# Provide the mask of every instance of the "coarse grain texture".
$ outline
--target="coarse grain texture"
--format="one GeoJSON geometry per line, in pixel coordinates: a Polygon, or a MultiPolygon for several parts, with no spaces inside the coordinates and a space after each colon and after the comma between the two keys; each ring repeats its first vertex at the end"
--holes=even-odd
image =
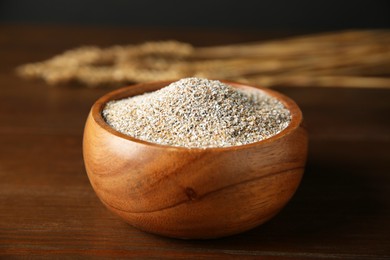
{"type": "Polygon", "coordinates": [[[263,140],[280,132],[287,127],[291,119],[290,113],[281,102],[263,92],[235,88],[219,81],[192,77],[179,80],[160,90],[137,96],[109,102],[103,111],[103,116],[109,125],[120,132],[138,139],[160,144],[193,148],[222,147],[242,145],[263,140]]]}

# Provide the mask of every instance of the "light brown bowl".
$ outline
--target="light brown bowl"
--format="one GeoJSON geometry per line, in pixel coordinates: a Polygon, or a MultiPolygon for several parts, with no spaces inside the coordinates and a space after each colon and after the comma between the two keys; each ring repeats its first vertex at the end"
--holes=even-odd
{"type": "MultiPolygon", "coordinates": [[[[307,132],[302,126],[302,114],[297,105],[290,99],[279,93],[266,89],[255,89],[255,91],[263,91],[281,101],[291,112],[292,120],[288,127],[280,133],[266,140],[246,145],[223,148],[181,148],[150,143],[127,136],[111,128],[104,120],[101,113],[107,102],[156,90],[168,85],[171,82],[156,82],[136,85],[117,90],[103,96],[93,105],[85,126],[83,145],[84,160],[89,179],[95,192],[106,207],[137,228],[153,233],[176,238],[215,238],[243,232],[267,221],[280,211],[290,199],[299,185],[303,173],[307,152],[307,132]]],[[[253,88],[242,84],[226,82],[238,88],[253,88]]]]}

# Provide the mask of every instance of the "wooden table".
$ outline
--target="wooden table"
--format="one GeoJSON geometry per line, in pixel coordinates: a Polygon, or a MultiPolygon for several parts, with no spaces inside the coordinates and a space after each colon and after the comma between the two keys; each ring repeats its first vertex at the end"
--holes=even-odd
{"type": "Polygon", "coordinates": [[[15,66],[28,62],[43,60],[67,49],[89,44],[104,46],[115,44],[140,43],[146,40],[176,39],[199,45],[207,45],[258,40],[288,34],[257,32],[147,29],[127,28],[84,28],[20,26],[0,25],[0,258],[16,257],[63,258],[105,257],[120,258],[128,257],[145,258],[222,259],[264,256],[268,259],[297,259],[308,258],[341,259],[390,259],[390,90],[369,89],[313,88],[276,88],[294,99],[302,108],[310,134],[309,158],[304,178],[298,191],[286,208],[271,221],[246,233],[226,238],[203,241],[189,241],[164,238],[142,232],[123,222],[103,207],[91,187],[84,169],[81,147],[84,122],[90,107],[97,98],[111,90],[107,89],[91,89],[74,86],[51,87],[40,81],[28,81],[18,78],[14,72],[15,66]]]}

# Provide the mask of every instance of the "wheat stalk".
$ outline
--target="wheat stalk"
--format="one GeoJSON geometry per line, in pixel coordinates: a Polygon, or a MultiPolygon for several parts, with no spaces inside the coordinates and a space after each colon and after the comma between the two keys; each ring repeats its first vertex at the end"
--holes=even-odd
{"type": "Polygon", "coordinates": [[[41,78],[50,84],[54,85],[73,81],[77,81],[91,87],[106,85],[117,85],[132,82],[140,82],[175,79],[192,76],[245,81],[269,87],[280,85],[287,86],[331,86],[354,87],[377,87],[386,88],[390,87],[389,80],[386,76],[390,75],[390,30],[363,30],[361,31],[349,31],[300,36],[263,42],[207,47],[194,47],[190,44],[173,41],[157,42],[149,42],[138,45],[115,46],[104,49],[92,46],[71,50],[42,62],[23,65],[16,70],[21,76],[29,78],[41,78]]]}

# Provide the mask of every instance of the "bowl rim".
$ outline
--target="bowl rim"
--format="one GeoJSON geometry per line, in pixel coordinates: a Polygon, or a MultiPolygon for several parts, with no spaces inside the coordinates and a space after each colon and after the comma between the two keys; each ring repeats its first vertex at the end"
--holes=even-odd
{"type": "Polygon", "coordinates": [[[264,92],[268,95],[277,99],[290,111],[291,120],[288,126],[280,132],[268,138],[259,141],[241,145],[221,147],[189,147],[160,144],[138,139],[120,132],[116,130],[108,124],[102,116],[102,112],[106,104],[110,101],[123,99],[129,97],[143,94],[149,92],[156,91],[178,80],[170,80],[168,81],[158,81],[134,84],[111,91],[100,97],[93,105],[90,112],[92,119],[103,129],[109,133],[125,140],[156,148],[165,149],[189,151],[193,152],[238,150],[266,144],[275,141],[288,135],[301,126],[303,119],[302,113],[298,105],[290,98],[285,95],[273,90],[259,86],[255,84],[248,84],[224,80],[218,80],[224,83],[239,89],[247,89],[264,92]],[[147,91],[138,91],[136,90],[147,88],[147,91]]]}

